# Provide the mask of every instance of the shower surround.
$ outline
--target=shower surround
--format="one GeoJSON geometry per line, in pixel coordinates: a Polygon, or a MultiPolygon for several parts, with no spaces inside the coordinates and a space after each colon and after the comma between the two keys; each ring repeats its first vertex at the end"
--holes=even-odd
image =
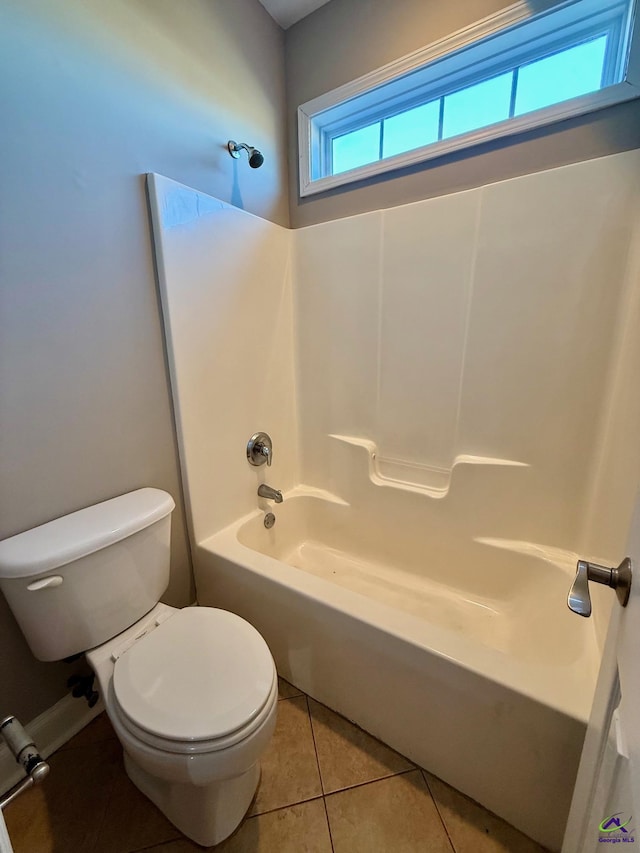
{"type": "Polygon", "coordinates": [[[160,285],[199,603],[228,608],[249,619],[264,634],[283,675],[552,849],[560,847],[611,603],[604,590],[594,590],[598,619],[580,620],[565,607],[577,555],[615,563],[621,558],[636,481],[638,408],[629,395],[638,345],[630,332],[637,323],[639,152],[629,152],[405,206],[289,231],[157,175],[149,178],[160,285]],[[252,468],[246,462],[245,443],[259,429],[272,435],[273,467],[252,468]],[[282,507],[257,497],[257,486],[266,481],[286,495],[282,507]],[[277,524],[265,530],[264,511],[274,510],[277,524]]]}

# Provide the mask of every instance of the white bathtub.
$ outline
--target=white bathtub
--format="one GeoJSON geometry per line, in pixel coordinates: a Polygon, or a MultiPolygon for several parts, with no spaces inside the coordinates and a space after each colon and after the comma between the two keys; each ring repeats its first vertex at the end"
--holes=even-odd
{"type": "Polygon", "coordinates": [[[329,494],[300,487],[287,494],[283,504],[274,508],[277,520],[271,531],[264,528],[262,510],[252,513],[198,545],[195,562],[199,604],[224,607],[249,619],[267,639],[281,675],[553,850],[560,848],[597,673],[598,655],[590,620],[578,619],[566,607],[566,594],[572,578],[571,561],[518,543],[467,541],[440,528],[437,547],[430,526],[421,522],[421,506],[408,504],[404,518],[383,513],[370,515],[329,494]]]}

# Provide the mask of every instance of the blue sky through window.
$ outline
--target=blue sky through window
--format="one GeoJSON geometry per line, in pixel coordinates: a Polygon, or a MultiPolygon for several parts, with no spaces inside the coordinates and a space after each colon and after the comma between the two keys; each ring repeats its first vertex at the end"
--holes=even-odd
{"type": "Polygon", "coordinates": [[[383,150],[382,157],[389,157],[425,145],[438,141],[439,132],[440,99],[406,111],[384,120],[383,150]]]}
{"type": "Polygon", "coordinates": [[[466,88],[445,97],[444,104],[443,138],[454,136],[504,120],[509,117],[513,72],[509,72],[466,88]]]}
{"type": "Polygon", "coordinates": [[[332,174],[337,174],[455,136],[469,132],[516,116],[601,89],[608,38],[605,34],[449,94],[331,139],[332,174]]]}
{"type": "Polygon", "coordinates": [[[607,43],[607,35],[601,37],[523,66],[519,69],[515,108],[515,115],[519,115],[601,89],[603,68],[607,43]]]}
{"type": "Polygon", "coordinates": [[[336,138],[332,140],[333,173],[337,174],[357,167],[378,160],[380,155],[380,121],[376,123],[336,138]]]}

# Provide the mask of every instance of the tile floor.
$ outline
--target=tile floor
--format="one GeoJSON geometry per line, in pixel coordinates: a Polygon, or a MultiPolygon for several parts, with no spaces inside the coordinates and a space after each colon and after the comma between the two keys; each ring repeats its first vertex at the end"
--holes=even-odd
{"type": "MultiPolygon", "coordinates": [[[[216,853],[542,853],[543,848],[427,772],[282,680],[276,733],[262,763],[262,781],[247,818],[232,837],[215,848],[216,853]]],[[[120,747],[104,713],[50,759],[52,771],[46,782],[17,799],[4,813],[16,853],[190,853],[204,850],[183,837],[128,780],[123,768],[120,747]]]]}

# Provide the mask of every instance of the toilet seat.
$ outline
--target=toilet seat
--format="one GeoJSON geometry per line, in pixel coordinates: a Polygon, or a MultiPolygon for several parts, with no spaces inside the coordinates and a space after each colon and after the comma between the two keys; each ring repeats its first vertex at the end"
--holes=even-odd
{"type": "Polygon", "coordinates": [[[111,684],[114,703],[123,726],[140,740],[163,751],[193,753],[213,751],[231,746],[251,734],[268,715],[276,698],[277,678],[272,657],[264,640],[250,624],[236,615],[220,609],[195,607],[181,610],[144,635],[123,652],[116,660],[111,684]]]}
{"type": "Polygon", "coordinates": [[[248,725],[225,737],[213,740],[195,741],[185,741],[171,740],[154,735],[138,726],[124,715],[115,698],[112,684],[110,690],[110,699],[111,715],[116,717],[128,735],[131,735],[142,743],[164,753],[172,753],[178,755],[196,756],[221,751],[239,744],[259,730],[269,716],[278,698],[277,676],[275,677],[273,689],[271,694],[260,714],[248,725]]]}

